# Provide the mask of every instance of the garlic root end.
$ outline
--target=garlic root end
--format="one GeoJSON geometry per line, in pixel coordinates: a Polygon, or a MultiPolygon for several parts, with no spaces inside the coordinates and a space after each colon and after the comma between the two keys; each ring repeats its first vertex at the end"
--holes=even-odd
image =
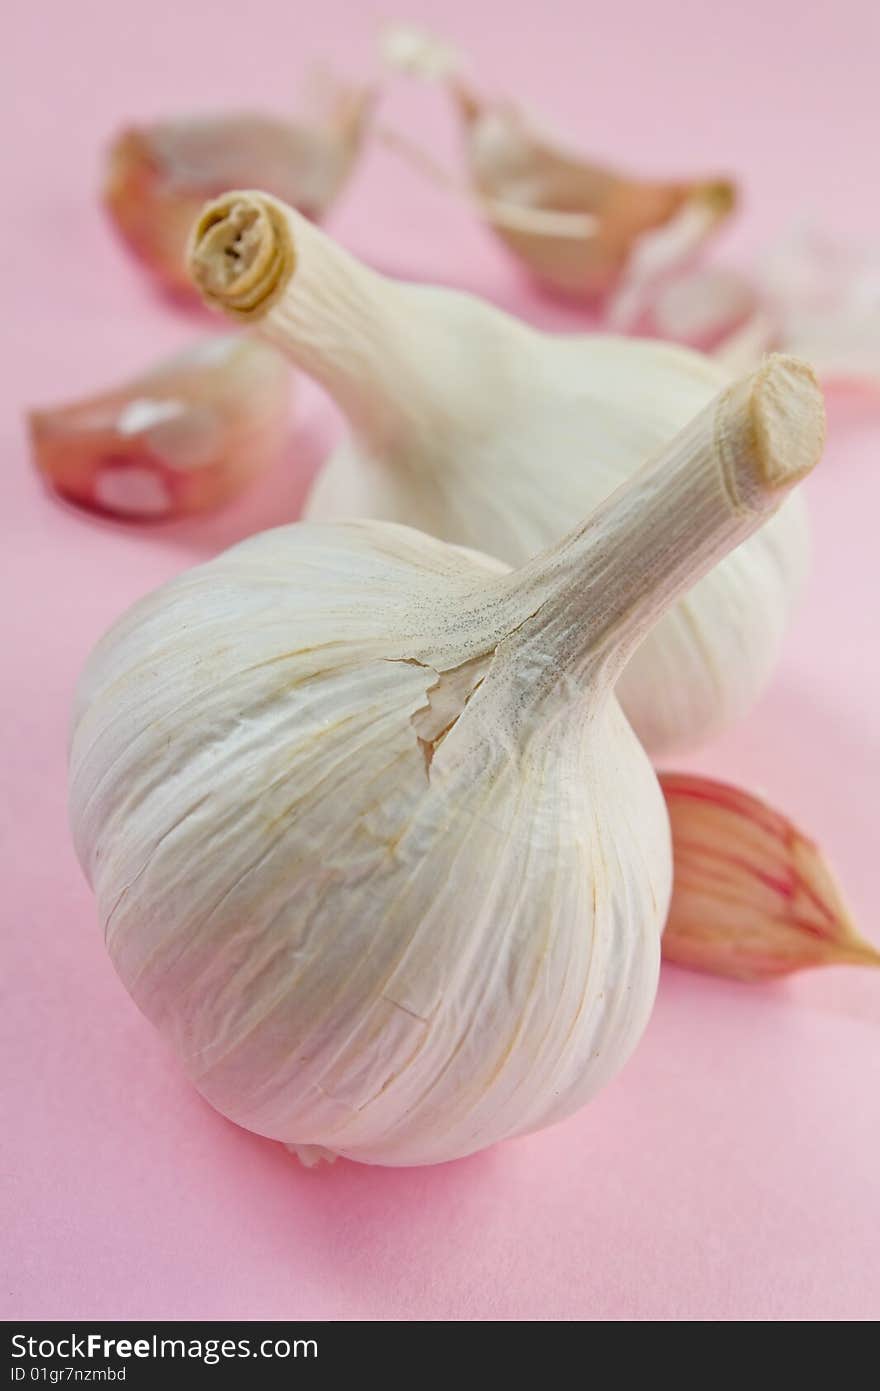
{"type": "Polygon", "coordinates": [[[302,1167],[311,1169],[319,1166],[324,1163],[330,1165],[334,1163],[338,1157],[337,1153],[321,1145],[301,1144],[285,1144],[284,1148],[298,1161],[302,1167]]]}

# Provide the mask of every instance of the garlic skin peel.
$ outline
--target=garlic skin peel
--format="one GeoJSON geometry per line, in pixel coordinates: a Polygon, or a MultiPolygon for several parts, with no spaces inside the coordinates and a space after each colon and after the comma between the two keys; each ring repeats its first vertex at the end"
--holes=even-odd
{"type": "Polygon", "coordinates": [[[34,464],[48,485],[67,500],[96,512],[131,521],[161,521],[213,509],[237,495],[280,458],[286,438],[291,398],[290,369],[282,356],[268,345],[244,336],[214,335],[159,363],[123,385],[62,406],[30,411],[28,420],[34,464]]]}
{"type": "Polygon", "coordinates": [[[747,371],[769,350],[787,351],[810,360],[826,387],[876,394],[880,388],[880,255],[877,250],[842,246],[810,225],[795,228],[759,256],[749,275],[724,266],[696,268],[659,287],[649,299],[638,331],[708,349],[733,372],[747,371]]]}
{"type": "Polygon", "coordinates": [[[263,185],[317,221],[324,216],[342,190],[356,164],[372,114],[376,93],[372,86],[355,87],[326,78],[315,89],[312,114],[299,122],[252,112],[215,113],[196,117],[175,117],[148,125],[126,128],[115,137],[108,153],[103,199],[114,226],[131,251],[167,289],[176,294],[192,295],[192,286],[186,271],[186,249],[191,228],[205,200],[241,183],[263,185]]]}
{"type": "Polygon", "coordinates": [[[822,401],[808,369],[791,359],[771,359],[763,369],[720,395],[647,467],[556,546],[512,574],[494,561],[390,523],[296,524],[252,538],[138,603],[98,645],[79,684],[72,731],[70,815],[79,859],[94,889],[111,959],[133,998],[172,1045],[199,1091],[231,1120],[315,1156],[320,1150],[387,1166],[442,1162],[559,1120],[583,1104],[626,1061],[646,1024],[654,997],[671,874],[669,831],[660,784],[614,697],[615,677],[646,628],[693,579],[762,522],[819,457],[823,426],[822,401]]]}
{"type": "MultiPolygon", "coordinates": [[[[359,515],[403,522],[453,543],[476,548],[517,566],[550,544],[636,471],[731,380],[726,368],[684,348],[623,338],[540,334],[474,297],[437,288],[399,283],[368,270],[291,209],[258,193],[233,193],[207,207],[195,229],[191,257],[192,273],[209,303],[252,325],[327,389],[347,417],[352,437],[321,471],[305,514],[320,521],[359,515]]],[[[618,696],[639,737],[652,754],[697,745],[745,714],[767,684],[808,566],[808,531],[803,499],[794,495],[768,526],[724,560],[654,627],[622,676],[618,696]]]]}
{"type": "Polygon", "coordinates": [[[660,773],[659,778],[664,793],[673,838],[674,888],[662,944],[663,959],[691,969],[750,982],[769,981],[807,968],[840,964],[880,966],[880,950],[859,936],[834,875],[818,846],[786,816],[741,788],[690,774],[660,773]]]}
{"type": "Polygon", "coordinates": [[[443,84],[460,121],[464,156],[476,202],[497,236],[537,284],[558,294],[584,300],[606,297],[613,327],[622,328],[632,323],[651,287],[693,260],[736,205],[736,188],[729,179],[659,180],[637,179],[584,155],[570,142],[546,130],[512,100],[492,98],[465,76],[466,57],[451,45],[413,25],[389,25],[379,40],[382,57],[389,68],[443,84]],[[558,218],[558,231],[548,227],[547,217],[558,218]],[[508,215],[518,210],[517,221],[508,215]]]}

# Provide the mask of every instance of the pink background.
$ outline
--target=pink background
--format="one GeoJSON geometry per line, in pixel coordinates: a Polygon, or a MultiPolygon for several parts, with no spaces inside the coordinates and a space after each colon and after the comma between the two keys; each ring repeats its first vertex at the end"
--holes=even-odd
{"type": "MultiPolygon", "coordinates": [[[[1,1312],[10,1317],[482,1319],[865,1319],[880,1314],[880,975],[839,969],[753,990],[666,969],[649,1034],[628,1069],[590,1108],[557,1129],[436,1170],[299,1169],[281,1149],[228,1125],[195,1096],[116,980],[103,952],[92,903],[69,846],[65,810],[65,724],[73,683],[90,646],[124,606],[157,583],[259,527],[294,518],[307,474],[337,427],[315,390],[303,390],[290,460],[241,504],[218,516],[146,531],[100,523],[49,500],[29,471],[20,407],[64,399],[114,381],[209,325],[162,303],[113,239],[95,199],[101,145],[119,122],[191,108],[257,104],[290,108],[306,61],[328,53],[353,75],[368,63],[375,15],[354,0],[78,2],[14,6],[5,23],[4,152],[11,157],[4,199],[3,496],[4,539],[3,842],[4,1231],[9,1245],[1,1312]]],[[[462,0],[402,5],[408,18],[431,22],[472,51],[485,79],[546,111],[596,151],[647,170],[732,169],[745,177],[748,206],[723,250],[740,257],[802,210],[854,240],[878,236],[876,4],[756,0],[734,5],[544,0],[532,7],[462,0]]],[[[866,932],[880,935],[877,559],[880,411],[835,404],[825,466],[809,486],[817,534],[814,580],[773,689],[748,723],[694,762],[766,791],[826,844],[866,932]]],[[[540,302],[468,213],[416,178],[392,154],[375,149],[365,160],[330,226],[343,241],[389,270],[467,285],[545,326],[576,329],[584,318],[540,302]]],[[[424,133],[437,152],[453,157],[452,125],[439,93],[401,81],[387,99],[385,119],[424,133]]]]}

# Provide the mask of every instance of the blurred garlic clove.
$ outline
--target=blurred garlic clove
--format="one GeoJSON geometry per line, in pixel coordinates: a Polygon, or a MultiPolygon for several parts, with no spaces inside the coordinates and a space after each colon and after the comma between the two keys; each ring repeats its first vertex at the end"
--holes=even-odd
{"type": "Polygon", "coordinates": [[[29,422],[33,454],[37,469],[56,492],[80,506],[130,520],[162,520],[211,509],[238,494],[279,457],[285,441],[289,411],[290,371],[282,356],[269,346],[247,337],[219,336],[204,341],[119,388],[65,406],[30,412],[29,422]]]}
{"type": "Polygon", "coordinates": [[[379,55],[386,66],[396,71],[431,80],[444,80],[457,78],[465,63],[464,53],[452,44],[416,26],[405,23],[392,23],[385,26],[379,34],[379,55]]]}
{"type": "Polygon", "coordinates": [[[756,274],[761,298],[778,324],[777,342],[800,345],[827,383],[872,390],[880,389],[880,251],[845,247],[809,226],[798,227],[760,259],[756,274]]]}
{"type": "Polygon", "coordinates": [[[825,385],[873,391],[880,389],[880,253],[845,248],[807,226],[794,230],[763,254],[749,275],[722,267],[699,268],[670,279],[646,294],[636,326],[639,332],[710,351],[734,373],[749,371],[769,351],[791,352],[810,361],[825,385]]]}
{"type": "Polygon", "coordinates": [[[585,158],[561,139],[545,132],[511,101],[487,99],[462,76],[463,58],[446,43],[409,26],[394,26],[383,35],[382,55],[391,68],[444,83],[457,108],[465,134],[465,151],[472,184],[492,229],[544,288],[585,299],[610,295],[614,327],[630,326],[656,280],[691,260],[735,205],[735,186],[727,180],[679,181],[641,181],[585,158]],[[520,220],[494,215],[494,207],[519,209],[520,220]],[[548,229],[544,220],[548,214],[571,224],[548,229]]]}
{"type": "Polygon", "coordinates": [[[735,331],[744,330],[758,310],[758,298],[756,288],[740,273],[724,266],[701,266],[663,283],[645,306],[635,328],[644,336],[674,340],[704,352],[712,351],[735,331]]]}
{"type": "Polygon", "coordinates": [[[334,1164],[339,1157],[337,1153],[320,1145],[296,1144],[287,1144],[283,1147],[297,1160],[302,1167],[310,1169],[334,1164]]]}
{"type": "Polygon", "coordinates": [[[726,180],[680,185],[680,201],[672,214],[662,223],[640,230],[619,285],[610,300],[607,311],[607,327],[618,331],[632,328],[657,287],[661,287],[684,267],[694,264],[704,246],[735,206],[736,192],[733,184],[726,180]]]}
{"type": "Polygon", "coordinates": [[[673,895],[663,939],[663,958],[689,968],[746,981],[767,980],[813,966],[836,964],[880,964],[880,951],[857,935],[839,888],[818,847],[779,812],[735,786],[688,774],[660,773],[672,830],[674,866],[673,895]]]}
{"type": "Polygon", "coordinates": [[[114,140],[109,151],[103,198],[114,224],[129,247],[169,290],[192,297],[193,291],[185,269],[188,236],[205,199],[239,186],[256,186],[268,189],[316,221],[325,215],[353,169],[374,104],[375,88],[342,85],[323,79],[320,98],[311,103],[321,111],[307,121],[295,122],[252,113],[232,113],[170,120],[124,130],[114,140]]]}

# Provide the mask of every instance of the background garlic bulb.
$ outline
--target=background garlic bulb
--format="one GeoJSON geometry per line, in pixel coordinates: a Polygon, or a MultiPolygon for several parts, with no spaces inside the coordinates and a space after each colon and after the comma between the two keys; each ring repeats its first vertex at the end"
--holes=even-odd
{"type": "Polygon", "coordinates": [[[672,872],[668,825],[660,786],[612,691],[618,672],[650,623],[717,557],[754,530],[815,461],[821,448],[823,407],[808,369],[790,359],[772,359],[759,373],[723,393],[651,464],[562,542],[517,572],[409,529],[384,523],[299,524],[255,537],[139,602],[96,648],[80,685],[71,738],[71,814],[77,852],[95,891],[110,956],[133,998],[172,1044],[203,1096],[236,1122],[313,1154],[316,1146],[374,1164],[441,1162],[563,1118],[585,1101],[627,1060],[651,1012],[672,872]]]}
{"type": "MultiPolygon", "coordinates": [[[[729,381],[727,369],[695,353],[670,345],[604,336],[566,337],[538,333],[470,295],[389,280],[364,267],[294,211],[262,194],[234,193],[208,206],[196,230],[191,259],[194,276],[208,302],[253,324],[326,388],[346,414],[353,436],[323,469],[306,512],[315,519],[363,516],[402,521],[454,543],[477,548],[517,566],[553,541],[630,476],[729,381]]],[[[618,696],[643,743],[653,753],[697,743],[744,714],[760,693],[774,664],[808,561],[807,523],[802,500],[794,496],[764,530],[730,555],[657,625],[622,675],[618,696]]]]}

